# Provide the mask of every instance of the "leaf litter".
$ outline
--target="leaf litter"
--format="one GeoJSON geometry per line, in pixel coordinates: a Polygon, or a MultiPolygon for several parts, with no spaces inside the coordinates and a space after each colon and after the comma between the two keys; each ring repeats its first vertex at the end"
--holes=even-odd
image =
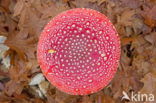
{"type": "Polygon", "coordinates": [[[0,102],[3,103],[46,103],[124,103],[122,102],[129,103],[125,101],[121,101],[123,91],[129,94],[131,91],[145,93],[152,93],[156,96],[155,84],[156,74],[155,72],[156,62],[156,1],[154,0],[82,0],[17,0],[0,0],[0,36],[6,37],[6,40],[0,43],[0,45],[3,45],[0,51],[3,51],[3,56],[0,57],[0,102]],[[37,62],[36,53],[36,48],[39,36],[43,28],[48,21],[55,16],[61,12],[70,9],[78,7],[85,7],[97,10],[103,13],[110,18],[112,22],[115,26],[120,36],[121,40],[121,58],[119,67],[115,77],[111,83],[105,88],[97,93],[86,96],[72,96],[61,92],[51,85],[50,86],[48,81],[42,78],[42,76],[38,77],[37,75],[40,75],[41,71],[37,62]],[[41,82],[35,82],[34,79],[39,81],[41,82]],[[33,84],[35,85],[28,85],[33,84]]]}

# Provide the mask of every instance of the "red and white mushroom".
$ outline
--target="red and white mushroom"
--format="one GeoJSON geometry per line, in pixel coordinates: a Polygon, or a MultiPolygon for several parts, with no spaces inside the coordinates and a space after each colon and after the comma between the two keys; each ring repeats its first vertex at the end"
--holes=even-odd
{"type": "Polygon", "coordinates": [[[56,87],[60,90],[69,94],[76,95],[85,95],[96,92],[102,89],[109,84],[117,70],[119,58],[120,58],[120,41],[117,33],[114,27],[108,18],[104,15],[95,10],[82,8],[75,8],[77,9],[72,9],[64,12],[53,18],[46,26],[41,34],[38,45],[37,55],[39,63],[43,73],[50,82],[56,87]]]}

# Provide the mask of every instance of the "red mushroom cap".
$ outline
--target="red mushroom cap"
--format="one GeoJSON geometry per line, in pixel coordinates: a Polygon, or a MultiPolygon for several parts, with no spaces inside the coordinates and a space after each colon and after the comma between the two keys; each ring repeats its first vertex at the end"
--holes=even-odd
{"type": "Polygon", "coordinates": [[[50,82],[60,90],[69,94],[76,95],[85,95],[96,92],[100,90],[106,86],[110,82],[114,75],[117,70],[119,58],[120,58],[120,41],[117,33],[114,27],[110,21],[106,16],[92,9],[76,8],[77,9],[72,9],[64,12],[53,18],[46,26],[41,34],[38,45],[37,55],[39,63],[43,73],[50,82]]]}

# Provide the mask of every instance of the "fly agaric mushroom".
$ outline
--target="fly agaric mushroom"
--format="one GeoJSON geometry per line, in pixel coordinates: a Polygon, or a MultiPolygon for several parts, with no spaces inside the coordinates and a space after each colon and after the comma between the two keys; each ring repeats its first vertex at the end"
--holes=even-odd
{"type": "Polygon", "coordinates": [[[43,73],[50,82],[56,87],[60,90],[69,94],[76,95],[85,95],[96,92],[102,89],[109,84],[117,70],[119,58],[120,58],[120,41],[117,33],[114,27],[110,21],[106,16],[102,14],[97,11],[91,9],[81,8],[75,8],[77,9],[72,9],[64,12],[53,18],[46,26],[41,34],[38,45],[37,55],[39,63],[43,73]]]}

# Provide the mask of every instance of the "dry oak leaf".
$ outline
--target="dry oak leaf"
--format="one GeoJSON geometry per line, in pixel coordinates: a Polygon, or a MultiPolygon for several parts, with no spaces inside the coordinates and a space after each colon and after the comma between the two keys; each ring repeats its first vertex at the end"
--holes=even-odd
{"type": "Polygon", "coordinates": [[[100,4],[101,4],[106,0],[76,0],[72,2],[75,6],[77,8],[89,8],[99,11],[101,11],[100,4]],[[96,4],[96,2],[97,2],[97,3],[96,4]]]}
{"type": "Polygon", "coordinates": [[[80,103],[92,103],[92,98],[88,96],[83,96],[82,98],[82,102],[77,102],[80,103]]]}
{"type": "Polygon", "coordinates": [[[55,99],[56,103],[71,103],[75,101],[76,103],[76,101],[79,97],[80,96],[70,95],[65,93],[58,90],[56,90],[55,99]]]}
{"type": "Polygon", "coordinates": [[[156,44],[156,32],[152,32],[152,33],[149,34],[151,35],[146,35],[145,37],[145,41],[146,40],[153,45],[156,44]]]}
{"type": "Polygon", "coordinates": [[[18,0],[18,1],[15,6],[14,8],[14,12],[13,16],[17,16],[20,15],[24,7],[24,4],[22,0],[18,0]]]}
{"type": "Polygon", "coordinates": [[[5,9],[7,13],[8,11],[9,13],[9,6],[11,2],[11,0],[1,0],[0,3],[1,7],[5,9]]]}
{"type": "Polygon", "coordinates": [[[13,54],[16,56],[13,60],[14,62],[13,66],[12,64],[9,70],[9,73],[10,81],[6,83],[5,88],[5,93],[10,96],[17,94],[20,95],[22,92],[24,88],[24,87],[28,85],[29,78],[28,75],[30,75],[30,69],[32,68],[28,68],[31,66],[27,66],[27,62],[25,62],[19,59],[17,55],[13,54]]]}
{"type": "Polygon", "coordinates": [[[141,93],[152,94],[156,97],[156,70],[151,71],[150,73],[146,74],[144,78],[141,80],[144,84],[144,86],[140,91],[141,93]]]}
{"type": "Polygon", "coordinates": [[[32,37],[31,38],[25,39],[22,37],[24,35],[24,31],[22,36],[19,32],[18,34],[17,32],[17,34],[15,33],[10,34],[5,42],[5,43],[9,48],[10,46],[10,49],[16,52],[20,58],[24,60],[35,58],[36,44],[37,41],[36,38],[32,37]]]}
{"type": "Polygon", "coordinates": [[[95,3],[96,1],[98,6],[99,6],[103,3],[107,1],[108,0],[85,0],[89,3],[90,2],[91,3],[95,3]]]}
{"type": "Polygon", "coordinates": [[[133,15],[135,14],[135,10],[132,10],[128,9],[126,10],[122,13],[120,17],[118,17],[118,21],[121,25],[126,26],[131,26],[132,25],[133,15]]]}
{"type": "Polygon", "coordinates": [[[85,0],[89,3],[96,3],[96,1],[98,6],[99,6],[103,3],[107,1],[108,0],[85,0]]]}
{"type": "Polygon", "coordinates": [[[111,88],[114,95],[113,94],[113,98],[117,99],[118,98],[122,96],[123,89],[124,91],[128,91],[131,90],[138,91],[143,87],[143,83],[140,82],[140,79],[141,77],[137,72],[135,68],[128,66],[127,66],[125,70],[126,71],[118,71],[115,77],[114,76],[114,81],[113,79],[111,86],[112,84],[111,88]]]}
{"type": "Polygon", "coordinates": [[[124,6],[128,6],[127,7],[136,9],[137,8],[141,5],[141,2],[138,0],[121,0],[121,1],[124,6]]]}
{"type": "MultiPolygon", "coordinates": [[[[31,35],[35,37],[35,35],[38,39],[38,36],[40,33],[42,29],[46,22],[47,21],[45,21],[41,19],[40,18],[37,14],[37,12],[33,10],[34,9],[30,7],[29,9],[29,7],[25,7],[20,15],[19,20],[18,26],[20,30],[20,32],[28,32],[30,36],[31,35]]],[[[22,33],[21,34],[22,36],[22,33]]]]}
{"type": "Polygon", "coordinates": [[[156,26],[156,5],[151,8],[145,8],[145,11],[141,14],[143,15],[145,24],[150,25],[148,26],[152,27],[156,26]]]}
{"type": "Polygon", "coordinates": [[[20,95],[21,94],[24,87],[25,86],[21,83],[19,83],[15,80],[12,80],[8,82],[5,87],[5,93],[10,96],[14,95],[15,94],[19,94],[20,95]]]}
{"type": "Polygon", "coordinates": [[[42,7],[41,12],[43,15],[42,14],[41,19],[46,19],[50,17],[50,18],[53,17],[62,12],[69,9],[65,4],[59,3],[59,5],[57,5],[53,3],[52,2],[51,6],[48,7],[44,6],[46,7],[42,7]]]}
{"type": "Polygon", "coordinates": [[[93,94],[89,96],[83,96],[82,98],[82,102],[77,102],[80,103],[115,103],[115,99],[114,101],[113,97],[110,96],[103,93],[103,91],[99,91],[98,93],[93,94]]]}
{"type": "Polygon", "coordinates": [[[121,38],[121,42],[122,46],[123,46],[135,41],[136,39],[136,37],[124,37],[126,38],[121,38]]]}
{"type": "Polygon", "coordinates": [[[105,94],[101,93],[98,95],[97,96],[95,100],[96,102],[94,103],[115,103],[115,100],[111,97],[105,94]]]}

